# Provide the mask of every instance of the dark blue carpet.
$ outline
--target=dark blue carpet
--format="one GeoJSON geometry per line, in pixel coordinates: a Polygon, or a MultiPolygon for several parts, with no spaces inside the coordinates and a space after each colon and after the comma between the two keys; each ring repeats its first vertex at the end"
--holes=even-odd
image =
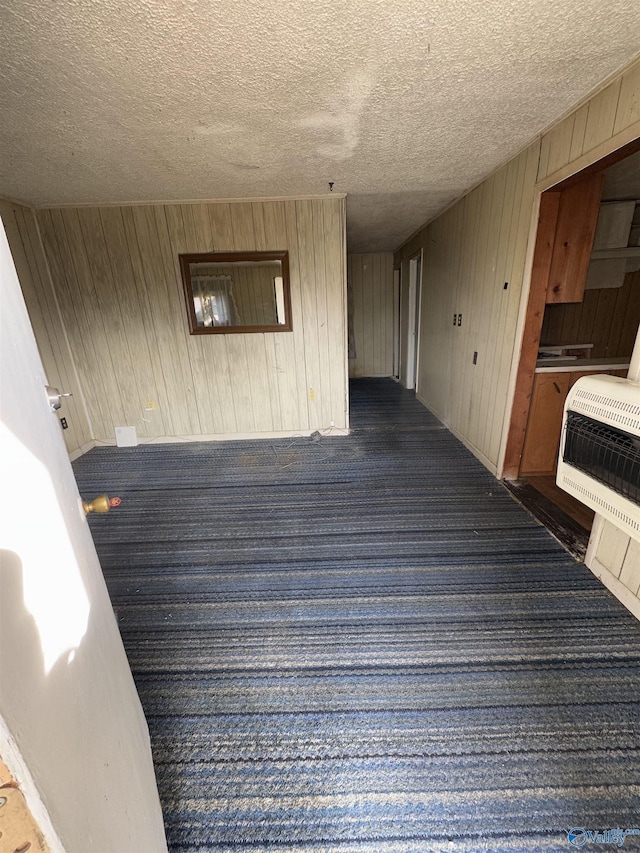
{"type": "MultiPolygon", "coordinates": [[[[591,830],[640,826],[640,624],[517,505],[502,486],[409,394],[388,380],[360,381],[352,384],[352,433],[350,437],[95,449],[74,464],[81,493],[90,498],[104,491],[122,496],[122,507],[90,522],[149,725],[170,850],[178,851],[459,851],[568,851],[567,831],[575,826],[591,830]]],[[[629,837],[623,849],[638,849],[637,839],[629,837]]]]}

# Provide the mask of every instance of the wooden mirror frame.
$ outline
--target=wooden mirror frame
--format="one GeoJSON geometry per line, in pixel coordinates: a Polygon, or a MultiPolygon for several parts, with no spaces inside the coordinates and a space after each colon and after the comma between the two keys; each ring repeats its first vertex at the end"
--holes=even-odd
{"type": "Polygon", "coordinates": [[[263,252],[222,252],[187,254],[180,254],[179,259],[190,331],[191,335],[228,334],[242,334],[278,332],[292,332],[292,319],[288,251],[265,251],[263,252]],[[218,263],[231,265],[241,262],[258,262],[260,261],[280,261],[283,283],[284,308],[285,322],[280,324],[266,325],[242,325],[210,326],[206,327],[198,325],[195,309],[190,263],[218,263]]]}

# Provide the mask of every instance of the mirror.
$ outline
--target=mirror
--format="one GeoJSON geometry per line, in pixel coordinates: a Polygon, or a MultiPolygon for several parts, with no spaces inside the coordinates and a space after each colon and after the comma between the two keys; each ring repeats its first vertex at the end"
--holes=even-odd
{"type": "Polygon", "coordinates": [[[246,333],[292,331],[291,314],[288,252],[283,251],[267,252],[185,254],[179,256],[191,334],[246,333]]]}

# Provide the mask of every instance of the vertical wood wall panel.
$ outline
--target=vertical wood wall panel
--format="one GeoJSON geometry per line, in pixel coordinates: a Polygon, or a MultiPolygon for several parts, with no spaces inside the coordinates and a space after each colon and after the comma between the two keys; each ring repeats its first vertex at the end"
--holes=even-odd
{"type": "MultiPolygon", "coordinates": [[[[256,380],[256,373],[263,370],[263,363],[256,363],[252,372],[248,358],[247,335],[237,335],[230,338],[228,345],[237,380],[237,396],[240,402],[236,409],[240,432],[253,432],[269,428],[263,426],[265,416],[263,409],[257,410],[258,401],[254,399],[254,384],[256,380]]],[[[250,250],[255,244],[255,235],[251,203],[230,204],[231,225],[234,251],[250,250]]]]}
{"type": "MultiPolygon", "coordinates": [[[[318,335],[319,363],[329,364],[329,345],[327,287],[325,261],[325,254],[322,247],[324,228],[322,204],[321,200],[315,200],[311,202],[312,208],[312,234],[314,249],[314,264],[316,279],[316,310],[318,335]]],[[[331,419],[330,413],[331,403],[331,371],[322,371],[320,378],[320,413],[321,423],[328,424],[331,419]]]]}
{"type": "Polygon", "coordinates": [[[548,177],[619,133],[624,132],[640,119],[640,61],[634,64],[622,75],[613,80],[608,86],[542,136],[540,158],[537,176],[538,181],[548,177]]]}
{"type": "MultiPolygon", "coordinates": [[[[279,428],[285,430],[293,430],[302,419],[298,411],[298,396],[296,392],[298,367],[296,363],[295,335],[266,334],[266,338],[268,345],[272,368],[270,372],[275,381],[275,387],[273,399],[278,401],[277,412],[274,412],[274,421],[280,424],[279,428]]],[[[264,248],[281,249],[287,245],[287,228],[284,202],[266,202],[264,206],[264,248]]],[[[343,276],[339,276],[338,287],[343,288],[343,276]]],[[[306,397],[303,401],[303,410],[306,414],[306,397]]],[[[292,292],[292,302],[297,302],[297,292],[295,300],[292,292]]]]}
{"type": "MultiPolygon", "coordinates": [[[[344,199],[296,201],[39,210],[37,216],[69,339],[87,397],[96,440],[113,440],[115,425],[135,425],[142,437],[326,429],[331,421],[341,429],[346,424],[345,327],[345,294],[343,241],[344,199]],[[178,257],[181,252],[287,249],[290,254],[293,332],[196,336],[189,334],[178,257]],[[156,411],[145,413],[146,403],[153,402],[156,411]]],[[[258,317],[262,309],[257,304],[247,307],[258,317]]]]}
{"type": "MultiPolygon", "coordinates": [[[[267,393],[270,409],[272,430],[279,431],[283,429],[283,419],[281,409],[280,391],[278,382],[276,353],[275,346],[275,335],[267,333],[261,335],[264,350],[265,364],[268,386],[267,393]]],[[[256,239],[256,250],[267,251],[271,246],[274,250],[278,248],[278,240],[271,245],[267,237],[265,206],[255,203],[252,206],[256,239]]],[[[265,279],[270,290],[270,300],[273,304],[273,286],[270,273],[265,279]]],[[[256,291],[264,294],[266,299],[265,284],[262,284],[258,291],[258,284],[256,280],[256,291]]],[[[261,322],[269,323],[274,321],[271,317],[262,316],[261,322]]],[[[256,279],[259,275],[259,271],[255,271],[256,279]]],[[[272,212],[270,207],[268,212],[272,212]]]]}
{"type": "MultiPolygon", "coordinates": [[[[122,248],[124,258],[130,260],[132,279],[125,277],[122,286],[128,289],[132,287],[137,292],[140,312],[136,315],[137,327],[133,335],[144,337],[157,396],[149,396],[144,403],[153,402],[157,407],[156,412],[147,418],[149,434],[160,431],[164,434],[170,435],[175,432],[172,414],[166,387],[161,352],[162,341],[156,336],[150,293],[146,285],[145,272],[138,242],[133,208],[122,208],[121,213],[126,239],[126,247],[122,248]]],[[[138,352],[137,357],[143,359],[146,354],[144,349],[138,352]]],[[[114,254],[119,250],[114,247],[114,254]]]]}
{"type": "Polygon", "coordinates": [[[110,257],[106,249],[105,240],[99,208],[78,210],[77,229],[78,246],[83,245],[86,262],[84,268],[87,280],[92,282],[92,290],[95,300],[94,323],[99,316],[101,323],[99,344],[103,359],[109,359],[114,379],[108,392],[111,396],[117,386],[119,398],[117,409],[121,424],[126,424],[138,419],[144,404],[140,402],[143,397],[136,378],[136,371],[123,324],[121,301],[117,292],[111,269],[110,257]],[[116,380],[116,368],[120,364],[128,366],[116,380]]]}
{"type": "Polygon", "coordinates": [[[301,289],[302,301],[302,324],[309,329],[305,343],[304,358],[308,403],[309,423],[315,425],[320,423],[321,411],[319,397],[321,382],[319,334],[318,323],[311,323],[311,318],[316,316],[316,273],[312,239],[313,231],[313,216],[311,200],[295,202],[297,223],[298,262],[300,279],[307,284],[301,289]]]}
{"type": "MultiPolygon", "coordinates": [[[[135,399],[143,399],[143,408],[149,400],[156,403],[159,399],[157,383],[153,368],[153,359],[147,335],[144,328],[143,315],[138,289],[134,284],[135,278],[133,263],[128,251],[127,236],[121,211],[116,208],[104,208],[100,213],[104,233],[105,243],[115,248],[109,255],[112,272],[112,279],[116,290],[122,324],[122,330],[128,352],[128,364],[136,380],[138,395],[135,399]]],[[[145,436],[151,435],[148,419],[141,423],[141,434],[145,436]]],[[[165,431],[162,411],[159,407],[154,416],[165,431]]],[[[134,416],[139,417],[140,413],[138,408],[134,416]]]]}
{"type": "MultiPolygon", "coordinates": [[[[305,281],[305,291],[309,285],[309,280],[303,273],[300,261],[300,252],[298,246],[298,227],[297,210],[295,203],[285,205],[285,218],[291,282],[292,287],[291,294],[292,311],[294,328],[303,328],[305,321],[303,313],[303,305],[301,281],[305,281]]],[[[294,357],[296,373],[296,386],[305,388],[305,395],[297,395],[299,421],[308,424],[312,422],[312,411],[310,407],[310,387],[307,374],[306,362],[312,355],[310,348],[300,336],[296,335],[294,339],[294,357]]]]}
{"type": "Polygon", "coordinates": [[[514,202],[512,224],[509,239],[509,261],[504,280],[509,284],[506,294],[506,308],[504,322],[501,326],[499,346],[496,350],[496,360],[494,367],[495,393],[493,394],[492,415],[487,437],[488,457],[493,460],[498,458],[503,429],[509,413],[503,403],[506,399],[510,372],[513,360],[516,356],[515,345],[515,333],[524,281],[525,264],[534,198],[533,185],[537,168],[539,145],[532,145],[518,161],[518,171],[517,180],[514,190],[514,202]]]}
{"type": "Polygon", "coordinates": [[[622,76],[614,127],[614,133],[620,132],[635,122],[640,120],[640,63],[637,63],[622,76]]]}
{"type": "MultiPolygon", "coordinates": [[[[573,119],[570,124],[571,128],[571,143],[568,160],[567,162],[571,162],[579,158],[584,149],[584,139],[589,109],[589,103],[585,104],[575,112],[573,119]]],[[[540,169],[538,174],[540,177],[540,169]]]]}
{"type": "Polygon", "coordinates": [[[333,331],[328,335],[329,349],[329,368],[331,379],[331,411],[348,410],[348,390],[344,382],[337,381],[338,377],[345,375],[347,362],[347,300],[345,274],[345,238],[346,232],[345,207],[336,205],[325,199],[322,203],[323,226],[326,244],[325,261],[327,305],[332,324],[333,331]],[[338,312],[337,306],[342,306],[338,312]]]}
{"type": "Polygon", "coordinates": [[[590,100],[584,138],[583,151],[589,151],[613,135],[613,131],[619,98],[621,79],[619,78],[590,100]]]}
{"type": "MultiPolygon", "coordinates": [[[[418,397],[473,448],[477,454],[492,470],[496,468],[506,410],[506,393],[513,354],[539,151],[539,143],[535,143],[420,232],[420,240],[424,253],[418,389],[418,397]],[[462,326],[453,325],[453,314],[462,314],[462,326]]],[[[416,254],[414,241],[395,258],[408,273],[408,258],[416,254]]]]}
{"type": "Polygon", "coordinates": [[[496,284],[494,288],[494,302],[492,309],[493,332],[489,338],[495,338],[495,347],[488,355],[482,366],[483,382],[489,390],[485,398],[488,415],[483,419],[485,432],[483,439],[485,446],[491,443],[493,432],[493,415],[496,403],[497,390],[509,304],[510,272],[510,262],[513,256],[512,249],[514,241],[514,232],[517,227],[516,189],[522,179],[523,163],[521,159],[509,163],[506,171],[505,202],[502,207],[496,271],[496,284]]]}
{"type": "Polygon", "coordinates": [[[493,415],[496,403],[497,381],[499,374],[497,366],[500,362],[509,302],[509,290],[504,290],[504,283],[508,281],[506,274],[508,259],[509,240],[511,236],[513,223],[517,218],[514,213],[519,161],[512,161],[503,172],[504,182],[495,196],[496,202],[503,199],[496,214],[500,219],[497,227],[495,257],[492,270],[493,278],[487,340],[494,342],[495,346],[487,348],[487,357],[479,364],[481,379],[481,386],[486,389],[480,402],[478,444],[490,448],[493,430],[493,415]]]}
{"type": "Polygon", "coordinates": [[[353,300],[353,323],[356,352],[356,358],[349,361],[349,372],[352,377],[375,376],[391,376],[393,372],[393,255],[389,253],[376,253],[372,254],[348,254],[348,278],[353,300]]]}
{"type": "Polygon", "coordinates": [[[36,224],[31,210],[16,204],[0,201],[0,211],[41,357],[49,384],[74,395],[64,399],[59,415],[66,418],[69,428],[62,433],[69,452],[78,451],[92,439],[91,429],[85,410],[83,391],[79,383],[66,331],[64,327],[49,275],[36,224]]]}
{"type": "MultiPolygon", "coordinates": [[[[173,280],[180,282],[179,254],[198,251],[193,246],[206,246],[210,238],[208,217],[202,228],[202,217],[196,215],[196,210],[200,211],[200,205],[167,205],[162,213],[158,214],[159,228],[166,234],[169,248],[169,256],[163,259],[163,263],[170,263],[173,268],[173,280]]],[[[214,397],[208,392],[209,384],[208,378],[214,369],[214,355],[203,346],[202,340],[197,339],[190,348],[191,375],[194,383],[195,404],[197,408],[200,430],[205,433],[223,432],[223,421],[219,397],[214,397]]]]}
{"type": "MultiPolygon", "coordinates": [[[[93,358],[106,368],[101,373],[101,381],[98,387],[98,402],[97,411],[101,413],[103,419],[96,424],[90,407],[90,416],[95,430],[99,423],[105,423],[113,412],[116,418],[116,423],[122,424],[124,417],[119,385],[113,374],[113,358],[105,334],[104,318],[100,314],[97,297],[88,262],[86,249],[76,210],[54,211],[55,219],[60,225],[62,238],[66,243],[64,251],[73,258],[70,280],[71,288],[71,298],[80,302],[81,310],[76,316],[81,319],[83,333],[88,359],[93,358]]],[[[82,377],[86,366],[75,357],[82,377]]],[[[68,321],[63,309],[63,318],[68,326],[68,321]]],[[[82,382],[86,386],[91,383],[82,382]]]]}

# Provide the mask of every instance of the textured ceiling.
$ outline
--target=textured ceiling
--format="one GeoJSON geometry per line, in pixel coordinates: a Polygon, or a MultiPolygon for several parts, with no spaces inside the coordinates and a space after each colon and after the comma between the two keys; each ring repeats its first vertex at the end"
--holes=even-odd
{"type": "Polygon", "coordinates": [[[0,0],[0,194],[36,205],[301,195],[325,193],[331,180],[336,191],[348,193],[349,251],[392,250],[429,218],[498,165],[640,50],[640,4],[635,0],[437,0],[197,0],[0,0]]]}

